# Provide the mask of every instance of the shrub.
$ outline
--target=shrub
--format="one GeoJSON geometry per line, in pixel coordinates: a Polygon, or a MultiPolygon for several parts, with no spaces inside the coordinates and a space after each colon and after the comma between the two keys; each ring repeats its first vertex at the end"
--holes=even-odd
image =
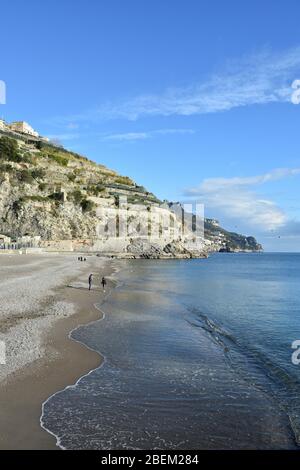
{"type": "Polygon", "coordinates": [[[33,163],[33,159],[31,155],[29,155],[31,154],[27,152],[25,153],[24,153],[19,161],[21,161],[27,163],[33,163]]]}
{"type": "Polygon", "coordinates": [[[95,204],[91,201],[85,198],[81,201],[81,203],[80,204],[83,212],[89,212],[93,210],[95,206],[95,204]]]}
{"type": "Polygon", "coordinates": [[[70,182],[74,182],[76,179],[76,174],[72,173],[68,174],[67,176],[70,182]]]}
{"type": "Polygon", "coordinates": [[[21,198],[19,199],[14,201],[12,205],[12,209],[15,214],[18,215],[18,214],[21,209],[23,205],[23,199],[21,198]]]}
{"type": "Polygon", "coordinates": [[[115,183],[120,184],[132,186],[134,186],[134,184],[133,182],[129,177],[125,176],[120,176],[115,179],[115,183]]]}
{"type": "Polygon", "coordinates": [[[39,168],[31,170],[32,177],[35,179],[43,179],[45,176],[46,172],[42,168],[39,168]]]}
{"type": "Polygon", "coordinates": [[[76,190],[68,194],[69,199],[73,200],[75,203],[76,204],[80,204],[84,197],[80,190],[76,190]]]}
{"type": "Polygon", "coordinates": [[[97,185],[92,185],[88,187],[88,191],[90,195],[91,194],[95,196],[98,196],[99,193],[104,192],[106,188],[102,184],[98,183],[97,185]]]}
{"type": "Polygon", "coordinates": [[[22,201],[26,201],[43,202],[47,202],[49,201],[48,197],[44,197],[39,195],[27,195],[29,196],[24,196],[22,199],[22,201]]]}
{"type": "Polygon", "coordinates": [[[17,173],[17,177],[20,182],[28,184],[32,184],[34,182],[34,178],[33,178],[30,170],[24,169],[23,170],[19,170],[17,173]]]}
{"type": "Polygon", "coordinates": [[[39,186],[40,191],[44,191],[46,189],[47,185],[46,183],[40,183],[39,186]]]}
{"type": "Polygon", "coordinates": [[[22,161],[22,158],[19,153],[18,144],[16,140],[3,136],[0,140],[0,158],[4,160],[16,162],[18,162],[22,161]]]}
{"type": "Polygon", "coordinates": [[[57,154],[48,154],[48,158],[52,159],[54,161],[58,164],[65,167],[67,166],[69,161],[68,159],[57,154]]]}
{"type": "Polygon", "coordinates": [[[63,193],[59,192],[55,192],[51,194],[48,197],[49,199],[54,200],[59,202],[63,201],[63,193]]]}
{"type": "Polygon", "coordinates": [[[41,150],[44,148],[44,143],[41,141],[37,141],[35,145],[36,149],[41,150]]]}
{"type": "Polygon", "coordinates": [[[4,163],[2,164],[0,164],[0,172],[12,172],[14,170],[12,166],[10,164],[4,163]]]}

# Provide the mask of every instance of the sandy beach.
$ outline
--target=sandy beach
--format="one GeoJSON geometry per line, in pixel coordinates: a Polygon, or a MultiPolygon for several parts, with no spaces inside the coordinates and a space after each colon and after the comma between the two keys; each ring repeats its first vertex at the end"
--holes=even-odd
{"type": "Polygon", "coordinates": [[[0,365],[0,398],[2,404],[0,414],[0,449],[57,449],[55,438],[41,428],[40,421],[42,403],[52,394],[68,385],[75,383],[82,375],[101,364],[102,359],[99,354],[90,350],[85,346],[69,338],[70,332],[79,325],[101,318],[101,312],[93,306],[102,302],[114,283],[109,277],[113,272],[112,262],[95,256],[87,256],[86,262],[78,262],[78,255],[44,254],[46,255],[2,255],[0,259],[0,293],[2,299],[0,317],[0,340],[6,343],[6,364],[0,365]],[[90,272],[95,273],[93,290],[88,292],[87,279],[90,272]],[[108,285],[105,294],[100,286],[100,280],[103,275],[108,277],[108,285]]]}

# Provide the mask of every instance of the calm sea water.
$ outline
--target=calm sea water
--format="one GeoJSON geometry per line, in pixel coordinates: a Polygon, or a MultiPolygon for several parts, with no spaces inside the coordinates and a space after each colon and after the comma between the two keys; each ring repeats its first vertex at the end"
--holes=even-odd
{"type": "Polygon", "coordinates": [[[103,320],[73,331],[73,337],[105,355],[104,365],[82,378],[76,386],[70,387],[50,398],[44,406],[43,425],[56,436],[63,448],[123,449],[238,448],[293,448],[300,439],[300,367],[292,364],[292,342],[300,338],[300,254],[268,254],[217,254],[206,260],[186,260],[158,261],[140,260],[124,262],[118,277],[120,284],[107,303],[101,306],[106,315],[103,320]]]}

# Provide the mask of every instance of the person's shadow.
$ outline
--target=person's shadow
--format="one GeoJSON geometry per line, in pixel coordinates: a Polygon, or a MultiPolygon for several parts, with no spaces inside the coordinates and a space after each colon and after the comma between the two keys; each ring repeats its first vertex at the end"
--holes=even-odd
{"type": "Polygon", "coordinates": [[[67,285],[66,287],[79,290],[90,291],[98,291],[102,292],[102,288],[98,287],[92,287],[90,290],[88,286],[87,287],[81,286],[67,285]]]}

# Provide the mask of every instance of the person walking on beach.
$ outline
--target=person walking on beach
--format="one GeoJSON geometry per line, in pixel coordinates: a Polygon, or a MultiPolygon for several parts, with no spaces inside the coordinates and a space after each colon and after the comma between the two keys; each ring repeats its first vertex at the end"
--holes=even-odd
{"type": "Polygon", "coordinates": [[[102,277],[102,279],[101,283],[103,287],[103,291],[105,292],[105,287],[107,283],[106,279],[104,278],[106,277],[102,277]]]}
{"type": "Polygon", "coordinates": [[[93,275],[94,274],[90,274],[88,279],[89,287],[89,291],[90,291],[92,287],[93,275]]]}

